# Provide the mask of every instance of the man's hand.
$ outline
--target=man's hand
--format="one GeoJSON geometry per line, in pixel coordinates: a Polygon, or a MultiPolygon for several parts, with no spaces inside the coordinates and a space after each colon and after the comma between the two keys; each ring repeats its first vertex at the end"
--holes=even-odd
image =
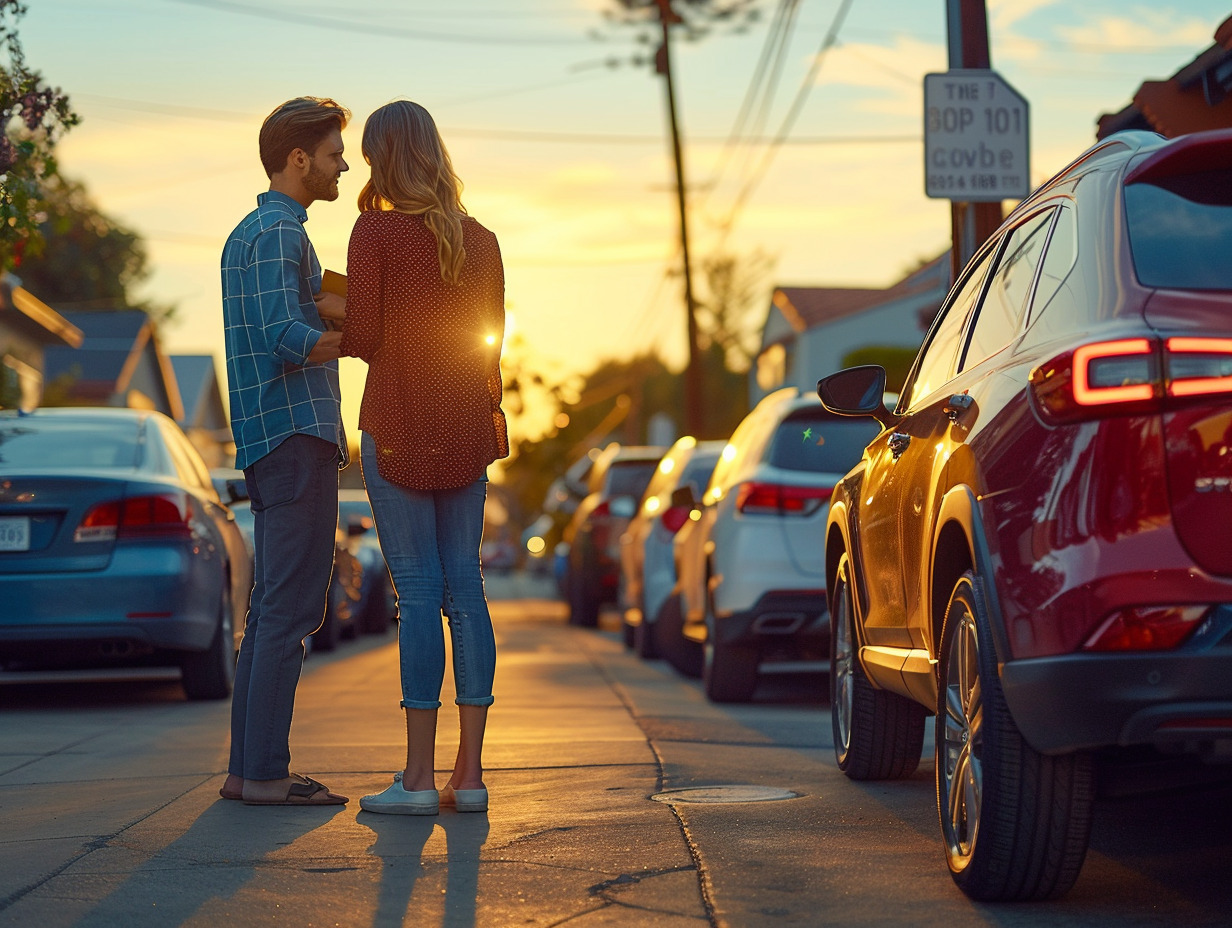
{"type": "Polygon", "coordinates": [[[308,363],[321,363],[338,359],[341,355],[340,348],[343,333],[339,331],[328,331],[323,333],[307,358],[308,363]]]}
{"type": "Polygon", "coordinates": [[[345,322],[346,314],[346,299],[338,294],[326,291],[321,291],[314,295],[314,300],[320,318],[333,330],[340,330],[345,322]]]}

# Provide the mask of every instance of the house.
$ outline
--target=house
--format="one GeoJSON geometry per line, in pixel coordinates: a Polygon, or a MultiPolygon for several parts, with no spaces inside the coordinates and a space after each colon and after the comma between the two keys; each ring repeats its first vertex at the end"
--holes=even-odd
{"type": "Polygon", "coordinates": [[[27,409],[37,408],[42,402],[46,350],[55,347],[70,354],[82,344],[83,334],[77,327],[22,287],[20,279],[8,272],[0,275],[0,404],[27,409]]]}
{"type": "Polygon", "coordinates": [[[211,468],[223,467],[233,459],[235,448],[213,355],[172,355],[170,360],[183,406],[183,416],[179,423],[189,438],[211,468]]]}
{"type": "Polygon", "coordinates": [[[45,352],[46,403],[58,405],[118,406],[160,411],[179,422],[184,418],[184,411],[171,362],[160,346],[154,325],[146,313],[137,310],[64,313],[64,317],[84,335],[80,348],[50,347],[45,352]]]}
{"type": "Polygon", "coordinates": [[[750,371],[750,404],[754,404],[768,394],[784,386],[796,386],[803,393],[813,393],[819,378],[841,369],[850,353],[862,349],[895,349],[914,352],[919,347],[928,326],[950,287],[950,261],[948,252],[928,262],[888,288],[775,287],[772,295],[759,351],[750,371]]]}
{"type": "Polygon", "coordinates": [[[1214,44],[1166,80],[1145,81],[1137,89],[1130,104],[1118,112],[1104,115],[1098,118],[1097,138],[1102,139],[1115,132],[1132,129],[1155,131],[1169,138],[1198,131],[1232,128],[1232,16],[1221,23],[1214,33],[1214,44]]]}

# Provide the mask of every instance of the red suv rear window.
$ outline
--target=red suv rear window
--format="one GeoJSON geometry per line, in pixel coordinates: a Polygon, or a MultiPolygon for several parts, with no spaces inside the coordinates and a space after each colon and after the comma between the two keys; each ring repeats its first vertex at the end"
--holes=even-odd
{"type": "Polygon", "coordinates": [[[1148,182],[1132,183],[1124,189],[1130,243],[1137,276],[1143,285],[1158,288],[1193,290],[1232,290],[1232,261],[1228,261],[1232,230],[1232,171],[1213,170],[1196,173],[1154,178],[1148,182]]]}

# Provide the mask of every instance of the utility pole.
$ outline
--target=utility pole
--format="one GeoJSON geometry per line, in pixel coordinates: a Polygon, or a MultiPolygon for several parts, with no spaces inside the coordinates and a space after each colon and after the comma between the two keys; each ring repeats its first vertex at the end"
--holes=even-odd
{"type": "MultiPolygon", "coordinates": [[[[984,0],[945,0],[947,9],[948,45],[948,65],[950,69],[991,69],[986,5],[984,0]]],[[[980,247],[999,226],[1003,218],[1001,202],[951,202],[952,230],[952,279],[956,280],[962,269],[980,247]]]]}
{"type": "Polygon", "coordinates": [[[672,9],[671,0],[654,0],[658,7],[663,41],[655,56],[656,72],[664,76],[671,138],[674,160],[687,320],[688,356],[684,385],[685,403],[685,431],[692,436],[703,437],[705,430],[702,390],[701,352],[691,274],[685,176],[670,59],[669,27],[683,21],[672,9]]]}

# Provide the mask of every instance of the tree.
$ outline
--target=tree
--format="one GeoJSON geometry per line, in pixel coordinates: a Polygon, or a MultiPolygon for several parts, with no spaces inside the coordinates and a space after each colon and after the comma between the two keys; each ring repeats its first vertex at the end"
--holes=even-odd
{"type": "Polygon", "coordinates": [[[761,320],[754,314],[765,311],[766,279],[774,264],[773,258],[758,249],[748,255],[738,256],[722,250],[702,259],[702,295],[697,301],[703,349],[715,344],[722,350],[724,365],[728,370],[742,374],[747,371],[760,345],[761,320]]]}
{"type": "Polygon", "coordinates": [[[58,309],[89,310],[141,309],[158,321],[167,321],[173,316],[175,307],[133,299],[132,290],[150,275],[146,246],[138,234],[105,215],[96,207],[82,184],[56,175],[45,184],[43,216],[38,229],[42,244],[27,254],[19,267],[24,286],[45,302],[58,309]]]}
{"type": "Polygon", "coordinates": [[[728,26],[738,31],[743,29],[759,18],[760,0],[613,0],[614,6],[603,11],[603,15],[611,21],[620,24],[636,24],[653,23],[659,19],[661,7],[667,6],[670,15],[677,17],[687,40],[703,38],[719,26],[728,26]]]}
{"type": "Polygon", "coordinates": [[[19,263],[24,250],[39,244],[44,183],[56,173],[54,147],[60,135],[78,122],[66,96],[45,84],[41,75],[27,67],[17,31],[17,21],[27,12],[20,0],[0,0],[0,268],[9,269],[19,263]]]}

